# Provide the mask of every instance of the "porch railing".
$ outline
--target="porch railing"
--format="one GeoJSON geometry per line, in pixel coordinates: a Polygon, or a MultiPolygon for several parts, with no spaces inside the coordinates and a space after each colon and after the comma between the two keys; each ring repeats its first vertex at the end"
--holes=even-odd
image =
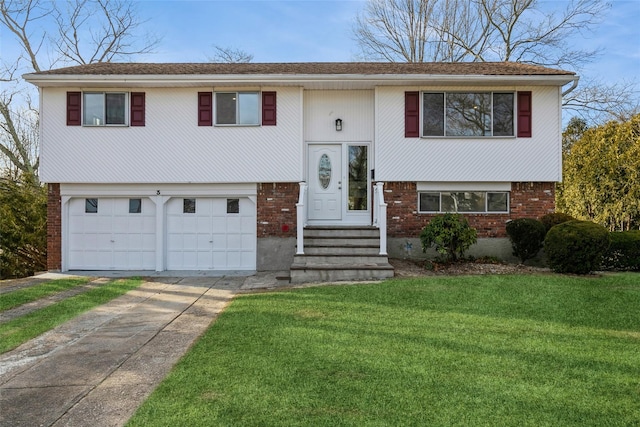
{"type": "Polygon", "coordinates": [[[387,255],[387,205],[384,200],[384,182],[377,182],[374,187],[374,195],[373,218],[374,226],[378,228],[380,233],[380,255],[387,255]]]}
{"type": "Polygon", "coordinates": [[[308,187],[306,182],[300,182],[299,197],[298,201],[296,205],[297,223],[297,247],[296,254],[300,255],[304,255],[304,239],[303,234],[307,219],[308,214],[307,195],[307,191],[308,187]]]}

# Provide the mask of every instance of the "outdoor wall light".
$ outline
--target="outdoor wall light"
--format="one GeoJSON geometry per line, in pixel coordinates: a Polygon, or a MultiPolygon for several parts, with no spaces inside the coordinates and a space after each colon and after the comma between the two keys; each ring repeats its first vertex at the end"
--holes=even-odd
{"type": "Polygon", "coordinates": [[[336,131],[342,131],[342,119],[339,118],[335,120],[336,131]]]}

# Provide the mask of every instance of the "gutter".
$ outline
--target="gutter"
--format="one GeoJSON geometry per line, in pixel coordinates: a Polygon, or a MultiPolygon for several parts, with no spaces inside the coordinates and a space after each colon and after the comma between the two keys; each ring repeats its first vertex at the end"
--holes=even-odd
{"type": "Polygon", "coordinates": [[[567,95],[573,91],[578,86],[579,78],[578,76],[577,76],[572,79],[573,83],[572,86],[563,92],[562,93],[562,97],[566,96],[567,95]]]}

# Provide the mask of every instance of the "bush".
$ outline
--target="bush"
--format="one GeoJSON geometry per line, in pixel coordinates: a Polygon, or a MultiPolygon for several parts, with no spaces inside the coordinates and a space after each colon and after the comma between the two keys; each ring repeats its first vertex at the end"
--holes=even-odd
{"type": "Polygon", "coordinates": [[[558,273],[566,273],[587,274],[600,268],[603,257],[609,246],[609,233],[603,226],[587,221],[572,220],[552,227],[547,234],[544,242],[544,246],[550,267],[558,273]]]}
{"type": "Polygon", "coordinates": [[[17,181],[0,178],[0,278],[24,277],[46,269],[46,208],[47,198],[45,188],[40,185],[35,177],[25,174],[17,181]]]}
{"type": "Polygon", "coordinates": [[[423,229],[420,236],[423,252],[426,252],[429,247],[435,245],[436,251],[441,254],[446,255],[449,260],[456,261],[459,257],[463,257],[465,251],[473,244],[477,242],[477,233],[475,229],[470,226],[466,218],[458,214],[447,213],[433,218],[423,229]]]}
{"type": "Polygon", "coordinates": [[[612,270],[625,270],[640,271],[640,230],[631,230],[633,231],[615,232],[610,232],[610,246],[604,256],[602,265],[603,269],[612,270]]]}
{"type": "Polygon", "coordinates": [[[546,214],[539,219],[544,226],[547,233],[553,226],[569,221],[576,219],[567,214],[559,212],[554,213],[546,214]]]}
{"type": "Polygon", "coordinates": [[[517,256],[523,262],[536,256],[543,246],[546,230],[542,222],[532,218],[520,218],[511,221],[506,224],[506,231],[512,244],[513,251],[513,255],[517,256]]]}

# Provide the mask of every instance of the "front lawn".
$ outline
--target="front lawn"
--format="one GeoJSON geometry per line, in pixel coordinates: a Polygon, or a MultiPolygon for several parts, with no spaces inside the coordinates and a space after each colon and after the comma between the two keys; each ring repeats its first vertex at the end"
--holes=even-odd
{"type": "Polygon", "coordinates": [[[387,281],[379,284],[328,286],[243,296],[233,302],[128,423],[132,426],[219,425],[265,426],[357,426],[452,425],[567,426],[636,425],[640,419],[640,278],[639,274],[609,274],[599,278],[549,275],[437,277],[387,281]]]}

